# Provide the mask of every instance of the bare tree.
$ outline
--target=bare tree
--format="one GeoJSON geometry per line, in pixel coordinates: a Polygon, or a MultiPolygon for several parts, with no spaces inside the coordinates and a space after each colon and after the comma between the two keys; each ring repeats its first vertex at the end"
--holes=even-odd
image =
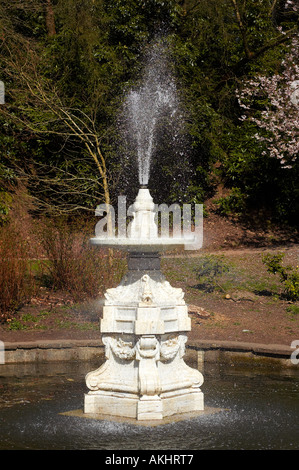
{"type": "MultiPolygon", "coordinates": [[[[89,183],[97,186],[96,191],[100,200],[110,205],[109,177],[105,159],[101,147],[101,137],[98,130],[94,113],[90,115],[85,111],[74,106],[70,103],[66,104],[52,81],[44,77],[39,71],[40,61],[38,55],[30,43],[22,41],[22,49],[5,44],[6,56],[4,60],[6,76],[11,79],[12,86],[7,91],[9,98],[6,105],[0,107],[0,112],[18,125],[35,136],[48,136],[55,135],[65,144],[79,145],[81,149],[80,159],[92,165],[97,175],[96,181],[92,177],[89,183]]],[[[78,191],[81,186],[87,194],[88,182],[86,178],[83,182],[83,177],[66,169],[59,168],[59,178],[56,177],[54,187],[58,194],[68,193],[69,195],[74,191],[78,191]]],[[[54,181],[46,170],[46,164],[35,165],[34,171],[45,176],[40,178],[40,183],[47,183],[49,187],[54,181]]],[[[30,173],[26,173],[24,168],[19,168],[23,178],[30,177],[30,173]]],[[[75,207],[67,206],[65,210],[75,210],[75,207]]],[[[72,166],[77,162],[73,159],[72,166]]],[[[31,177],[35,175],[31,172],[31,177]]]]}

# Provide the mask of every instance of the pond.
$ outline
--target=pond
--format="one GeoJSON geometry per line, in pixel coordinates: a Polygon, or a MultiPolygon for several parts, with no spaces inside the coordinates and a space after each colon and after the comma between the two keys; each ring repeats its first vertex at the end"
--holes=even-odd
{"type": "Polygon", "coordinates": [[[216,408],[217,412],[207,413],[180,421],[150,427],[122,420],[94,419],[62,414],[75,410],[82,410],[84,395],[87,391],[84,378],[86,373],[96,366],[90,362],[72,363],[64,363],[0,365],[0,450],[10,449],[70,450],[74,449],[119,450],[171,450],[253,449],[299,449],[299,369],[277,369],[273,367],[246,365],[206,364],[203,371],[205,379],[202,389],[205,395],[205,408],[216,408]]]}

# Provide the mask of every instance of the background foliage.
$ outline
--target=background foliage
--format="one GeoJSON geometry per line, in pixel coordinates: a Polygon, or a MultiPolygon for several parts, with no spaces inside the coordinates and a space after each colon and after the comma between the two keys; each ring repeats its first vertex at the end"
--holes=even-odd
{"type": "MultiPolygon", "coordinates": [[[[281,73],[283,58],[290,53],[291,42],[298,33],[298,9],[292,0],[200,0],[48,0],[2,0],[0,8],[0,78],[6,86],[6,105],[0,105],[0,215],[4,222],[9,210],[9,194],[17,184],[24,184],[34,203],[35,212],[41,214],[59,214],[93,209],[106,198],[102,189],[105,177],[109,186],[109,197],[113,202],[125,187],[129,197],[135,197],[135,187],[126,185],[124,157],[119,142],[117,119],[125,91],[138,80],[146,50],[157,35],[163,35],[166,39],[182,102],[187,112],[186,133],[186,151],[191,166],[185,176],[183,192],[177,178],[178,161],[173,165],[172,148],[165,148],[165,159],[155,191],[165,203],[184,199],[184,202],[203,202],[216,195],[219,183],[228,189],[228,196],[218,201],[219,212],[224,215],[232,213],[253,214],[261,220],[273,220],[278,223],[296,224],[298,211],[298,158],[291,168],[283,168],[264,143],[253,138],[259,130],[252,120],[239,120],[243,113],[237,96],[247,80],[281,73]],[[107,175],[100,174],[86,144],[91,122],[107,167],[107,175]],[[62,113],[71,117],[79,127],[79,134],[70,131],[62,113]]],[[[266,105],[261,99],[258,108],[249,108],[249,117],[263,110],[266,105]]]]}

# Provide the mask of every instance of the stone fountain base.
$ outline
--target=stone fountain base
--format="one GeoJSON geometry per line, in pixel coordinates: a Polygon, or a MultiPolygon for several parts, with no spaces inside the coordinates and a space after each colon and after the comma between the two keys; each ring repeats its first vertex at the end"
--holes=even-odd
{"type": "Polygon", "coordinates": [[[185,335],[163,335],[159,338],[154,335],[144,335],[139,338],[132,348],[132,341],[124,340],[120,337],[107,337],[103,339],[109,355],[105,364],[97,370],[87,375],[87,383],[90,389],[94,389],[85,395],[85,401],[84,412],[105,414],[133,418],[144,420],[162,419],[173,414],[204,410],[203,394],[199,388],[203,380],[200,372],[186,365],[182,357],[182,353],[186,339],[185,335]],[[124,351],[129,349],[130,353],[126,358],[124,351]],[[131,360],[130,357],[135,351],[135,357],[131,360]]]}
{"type": "Polygon", "coordinates": [[[188,332],[192,328],[182,290],[174,288],[165,280],[160,270],[160,259],[157,253],[131,253],[128,262],[129,271],[119,286],[106,292],[101,325],[102,340],[105,345],[106,362],[98,369],[87,374],[86,383],[90,391],[85,395],[84,413],[109,415],[147,420],[159,420],[174,414],[204,410],[203,394],[200,389],[203,379],[202,373],[186,365],[183,359],[188,332]]]}

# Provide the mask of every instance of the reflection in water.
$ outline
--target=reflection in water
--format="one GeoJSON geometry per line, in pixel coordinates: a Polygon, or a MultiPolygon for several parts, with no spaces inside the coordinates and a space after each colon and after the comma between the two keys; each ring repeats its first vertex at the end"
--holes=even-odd
{"type": "Polygon", "coordinates": [[[259,367],[234,367],[226,365],[207,364],[204,371],[205,381],[202,389],[205,394],[205,406],[221,408],[220,412],[178,422],[152,427],[106,420],[95,420],[59,414],[73,410],[83,408],[83,396],[86,391],[84,376],[94,364],[84,363],[0,366],[0,449],[80,449],[131,450],[146,449],[150,450],[165,449],[183,450],[212,449],[299,449],[298,413],[299,409],[299,369],[281,371],[259,367]]]}

